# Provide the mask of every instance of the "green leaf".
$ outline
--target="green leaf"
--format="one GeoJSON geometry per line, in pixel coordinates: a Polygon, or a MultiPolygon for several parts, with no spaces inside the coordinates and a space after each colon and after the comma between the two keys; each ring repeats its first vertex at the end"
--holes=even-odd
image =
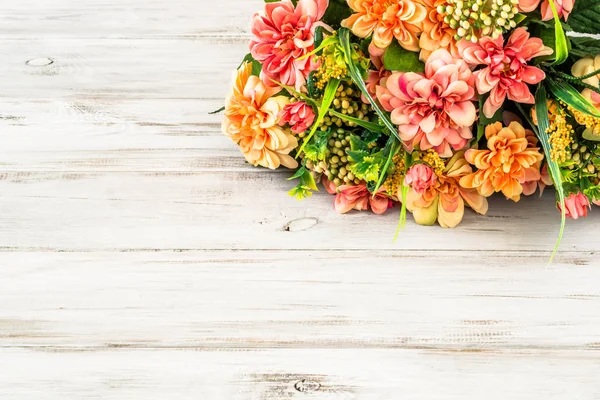
{"type": "Polygon", "coordinates": [[[380,176],[376,186],[373,192],[373,197],[375,195],[386,179],[387,173],[393,161],[393,157],[397,154],[401,146],[400,142],[394,137],[390,136],[384,150],[386,150],[387,154],[387,160],[383,168],[383,172],[380,176]]]}
{"type": "Polygon", "coordinates": [[[331,137],[332,133],[331,131],[317,131],[314,136],[312,142],[306,146],[304,151],[307,158],[314,162],[316,162],[324,160],[327,154],[328,146],[328,142],[331,137]]]}
{"type": "Polygon", "coordinates": [[[347,153],[350,162],[349,167],[350,171],[358,178],[364,180],[368,183],[375,182],[374,188],[378,189],[380,187],[376,184],[380,181],[382,174],[382,166],[386,171],[389,166],[386,162],[392,149],[389,140],[384,149],[374,148],[372,151],[369,147],[370,141],[363,140],[354,134],[350,140],[350,149],[347,153]]]}
{"type": "MultiPolygon", "coordinates": [[[[401,196],[401,210],[398,224],[393,241],[395,243],[399,235],[399,232],[405,228],[407,217],[407,198],[409,189],[409,186],[405,185],[403,179],[401,189],[402,187],[401,196]]],[[[411,163],[412,157],[408,152],[405,152],[404,158],[405,164],[405,172],[411,167],[411,163]]]]}
{"type": "Polygon", "coordinates": [[[579,57],[590,56],[595,56],[596,54],[600,54],[600,40],[595,38],[585,37],[577,37],[571,36],[570,39],[573,47],[572,51],[579,57]]]}
{"type": "Polygon", "coordinates": [[[536,114],[538,122],[536,133],[543,147],[550,174],[554,182],[560,205],[561,213],[561,225],[558,238],[550,260],[551,263],[556,254],[563,236],[566,222],[566,217],[565,196],[560,168],[558,164],[551,159],[551,147],[547,132],[550,125],[548,114],[546,89],[540,85],[535,96],[535,100],[536,114]]]}
{"type": "Polygon", "coordinates": [[[569,23],[576,32],[590,34],[600,34],[600,2],[597,0],[577,0],[575,3],[574,8],[569,17],[569,23]]]}
{"type": "Polygon", "coordinates": [[[251,54],[252,53],[248,53],[244,58],[241,63],[238,69],[246,62],[248,62],[252,63],[252,75],[257,76],[259,76],[262,69],[262,65],[259,61],[255,60],[251,54]]]}
{"type": "Polygon", "coordinates": [[[338,88],[341,80],[335,79],[331,79],[328,83],[324,91],[323,98],[318,110],[318,115],[316,119],[313,124],[312,128],[309,134],[304,141],[297,153],[297,157],[298,157],[317,130],[327,113],[335,97],[338,88]]]}
{"type": "Polygon", "coordinates": [[[489,93],[484,95],[479,96],[479,111],[480,109],[479,116],[478,126],[477,143],[484,136],[485,132],[485,127],[500,121],[502,121],[503,108],[499,108],[496,112],[491,118],[487,118],[482,111],[485,103],[489,97],[489,93]]]}
{"type": "Polygon", "coordinates": [[[305,166],[301,166],[295,173],[295,174],[287,180],[300,179],[299,184],[288,192],[289,195],[298,199],[303,199],[312,195],[312,191],[318,191],[318,189],[311,173],[305,166]]]}
{"type": "Polygon", "coordinates": [[[565,62],[568,58],[569,50],[568,40],[566,36],[555,5],[553,0],[549,0],[550,5],[554,16],[555,28],[555,60],[553,65],[559,65],[565,62]]]}
{"type": "Polygon", "coordinates": [[[337,37],[333,36],[329,36],[320,43],[320,45],[310,52],[298,58],[298,60],[302,60],[312,56],[320,52],[327,47],[338,42],[337,37]]]}
{"type": "Polygon", "coordinates": [[[352,10],[348,6],[345,0],[330,0],[326,11],[322,19],[323,22],[330,26],[334,28],[339,27],[341,23],[341,21],[351,16],[352,10]]]}
{"type": "Polygon", "coordinates": [[[587,99],[583,97],[577,89],[565,82],[552,79],[547,77],[546,81],[548,88],[557,99],[562,101],[576,110],[596,118],[600,118],[600,113],[587,99]]]}
{"type": "Polygon", "coordinates": [[[351,77],[354,82],[368,100],[375,111],[384,124],[393,135],[400,141],[398,130],[392,123],[385,112],[382,111],[368,91],[367,89],[361,73],[358,68],[354,60],[352,47],[350,41],[350,31],[345,28],[341,28],[338,33],[344,54],[345,60],[348,66],[348,69],[351,77]]]}
{"type": "Polygon", "coordinates": [[[224,106],[214,111],[208,113],[211,115],[217,114],[220,113],[225,110],[225,107],[224,106]]]}
{"type": "Polygon", "coordinates": [[[379,132],[379,133],[383,132],[383,127],[375,123],[370,122],[366,121],[344,114],[338,112],[330,108],[329,112],[335,116],[346,121],[355,123],[357,125],[374,132],[379,132]]]}
{"type": "Polygon", "coordinates": [[[384,55],[384,68],[390,71],[407,72],[424,72],[424,68],[425,64],[419,60],[419,54],[405,49],[394,39],[384,55]]]}

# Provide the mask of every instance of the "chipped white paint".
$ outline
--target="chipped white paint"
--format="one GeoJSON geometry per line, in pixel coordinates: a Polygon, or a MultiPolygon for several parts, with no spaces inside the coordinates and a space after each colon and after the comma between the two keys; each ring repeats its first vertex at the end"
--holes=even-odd
{"type": "Polygon", "coordinates": [[[551,193],[515,204],[493,198],[488,217],[468,213],[459,229],[453,231],[409,225],[396,244],[392,243],[399,210],[380,216],[363,213],[340,216],[333,212],[331,198],[322,192],[301,203],[287,197],[286,171],[269,172],[247,167],[233,145],[218,133],[221,116],[207,114],[220,106],[233,70],[246,51],[247,18],[260,6],[260,0],[170,0],[83,0],[25,0],[4,3],[0,26],[3,59],[0,65],[0,399],[200,399],[204,400],[323,399],[598,399],[600,367],[599,213],[586,220],[570,223],[556,264],[546,265],[559,227],[551,193]]]}

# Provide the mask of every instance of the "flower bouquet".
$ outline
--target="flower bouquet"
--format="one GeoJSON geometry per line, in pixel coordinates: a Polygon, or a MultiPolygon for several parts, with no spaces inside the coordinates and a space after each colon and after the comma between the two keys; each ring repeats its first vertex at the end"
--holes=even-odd
{"type": "Polygon", "coordinates": [[[465,206],[482,215],[488,211],[487,197],[499,192],[514,202],[554,184],[562,221],[561,236],[565,218],[585,217],[592,203],[600,204],[600,40],[593,37],[600,33],[600,0],[283,0],[265,2],[263,10],[252,17],[249,51],[236,73],[224,109],[223,133],[237,143],[248,164],[273,169],[284,167],[295,170],[290,179],[298,182],[289,194],[301,199],[318,190],[318,184],[335,197],[334,208],[339,213],[369,210],[380,215],[396,204],[401,204],[401,226],[409,210],[418,224],[454,227],[462,221],[465,206]]]}

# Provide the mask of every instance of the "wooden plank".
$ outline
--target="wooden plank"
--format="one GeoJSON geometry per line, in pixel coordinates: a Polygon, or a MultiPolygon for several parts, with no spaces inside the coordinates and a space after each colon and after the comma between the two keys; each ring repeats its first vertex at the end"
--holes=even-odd
{"type": "Polygon", "coordinates": [[[20,38],[27,39],[44,37],[49,38],[79,37],[90,38],[124,38],[141,37],[154,39],[164,37],[186,37],[190,39],[208,35],[219,36],[225,35],[230,36],[239,35],[248,30],[250,17],[262,7],[262,1],[233,0],[212,2],[192,0],[130,0],[126,1],[112,0],[89,0],[74,2],[70,0],[54,0],[41,2],[37,0],[24,0],[17,3],[2,4],[2,26],[0,26],[0,37],[20,38]]]}
{"type": "Polygon", "coordinates": [[[247,38],[238,41],[203,38],[197,40],[169,39],[146,40],[142,39],[85,39],[75,37],[71,38],[35,38],[30,40],[2,39],[2,45],[6,52],[3,58],[3,66],[0,70],[0,78],[3,82],[3,99],[11,97],[51,101],[85,99],[92,101],[138,99],[218,99],[221,104],[230,84],[232,74],[248,50],[247,38]],[[218,51],[218,57],[205,56],[218,51]]]}
{"type": "Polygon", "coordinates": [[[548,266],[546,257],[535,253],[514,254],[509,252],[476,254],[459,251],[441,253],[385,251],[270,251],[149,252],[133,253],[0,253],[2,276],[0,283],[0,347],[57,350],[128,348],[217,350],[222,349],[415,349],[450,352],[527,351],[542,353],[549,350],[571,351],[596,350],[600,348],[600,290],[596,283],[600,277],[596,255],[576,253],[563,254],[555,264],[548,266]]]}
{"type": "MultiPolygon", "coordinates": [[[[559,227],[559,219],[551,191],[541,199],[534,197],[524,199],[517,205],[497,197],[492,199],[489,214],[483,217],[467,210],[463,223],[456,230],[445,230],[438,227],[421,227],[410,223],[395,244],[393,239],[398,219],[398,206],[381,217],[365,211],[339,215],[333,211],[333,197],[322,192],[304,201],[297,201],[286,194],[293,184],[285,180],[289,173],[263,171],[241,165],[238,158],[212,160],[208,159],[174,158],[170,161],[152,161],[168,153],[155,150],[150,158],[137,155],[137,162],[98,157],[74,162],[75,167],[62,172],[0,172],[0,243],[4,250],[15,251],[112,251],[152,249],[292,249],[300,250],[357,249],[420,250],[427,252],[450,250],[475,251],[541,251],[547,258],[554,245],[559,227]],[[171,172],[153,171],[152,163],[163,165],[168,162],[191,172],[171,172]],[[149,165],[147,172],[126,172],[127,164],[149,165]],[[227,161],[234,168],[228,171],[227,161]]],[[[560,251],[598,252],[596,236],[599,214],[594,212],[588,219],[570,221],[560,251]]]]}
{"type": "Polygon", "coordinates": [[[600,373],[600,364],[595,353],[578,351],[568,352],[557,351],[536,353],[526,351],[493,353],[447,352],[415,350],[273,349],[267,351],[197,352],[174,350],[145,350],[113,349],[106,351],[33,352],[16,349],[0,349],[0,397],[7,400],[36,400],[41,397],[51,400],[100,398],[114,400],[144,399],[157,400],[176,398],[180,400],[263,400],[286,399],[347,400],[426,399],[456,399],[529,400],[535,398],[554,400],[573,398],[580,400],[596,400],[600,395],[597,378],[600,373]]]}

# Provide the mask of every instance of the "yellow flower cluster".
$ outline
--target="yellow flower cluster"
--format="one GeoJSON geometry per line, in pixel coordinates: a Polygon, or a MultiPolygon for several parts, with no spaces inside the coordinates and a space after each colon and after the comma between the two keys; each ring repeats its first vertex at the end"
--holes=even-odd
{"type": "Polygon", "coordinates": [[[436,151],[432,149],[428,149],[420,154],[420,159],[431,167],[437,176],[441,176],[446,166],[444,162],[436,151]]]}
{"type": "Polygon", "coordinates": [[[401,153],[393,157],[393,163],[394,167],[393,172],[389,174],[384,184],[387,194],[393,196],[397,196],[398,190],[401,186],[405,176],[405,166],[404,155],[402,151],[401,153]]]}
{"type": "Polygon", "coordinates": [[[570,111],[576,120],[579,124],[584,126],[592,131],[594,135],[600,136],[600,118],[596,118],[588,114],[583,113],[575,109],[568,105],[569,112],[570,111]]]}
{"type": "Polygon", "coordinates": [[[569,158],[570,154],[569,148],[573,143],[574,131],[572,126],[567,123],[565,114],[559,107],[557,112],[550,117],[550,126],[547,132],[549,136],[549,142],[551,146],[551,159],[559,163],[564,163],[569,158]]]}
{"type": "Polygon", "coordinates": [[[319,57],[321,61],[321,66],[314,72],[314,84],[317,89],[323,90],[331,79],[341,79],[346,76],[348,72],[346,64],[343,61],[341,64],[336,56],[332,54],[324,54],[319,57]]]}

